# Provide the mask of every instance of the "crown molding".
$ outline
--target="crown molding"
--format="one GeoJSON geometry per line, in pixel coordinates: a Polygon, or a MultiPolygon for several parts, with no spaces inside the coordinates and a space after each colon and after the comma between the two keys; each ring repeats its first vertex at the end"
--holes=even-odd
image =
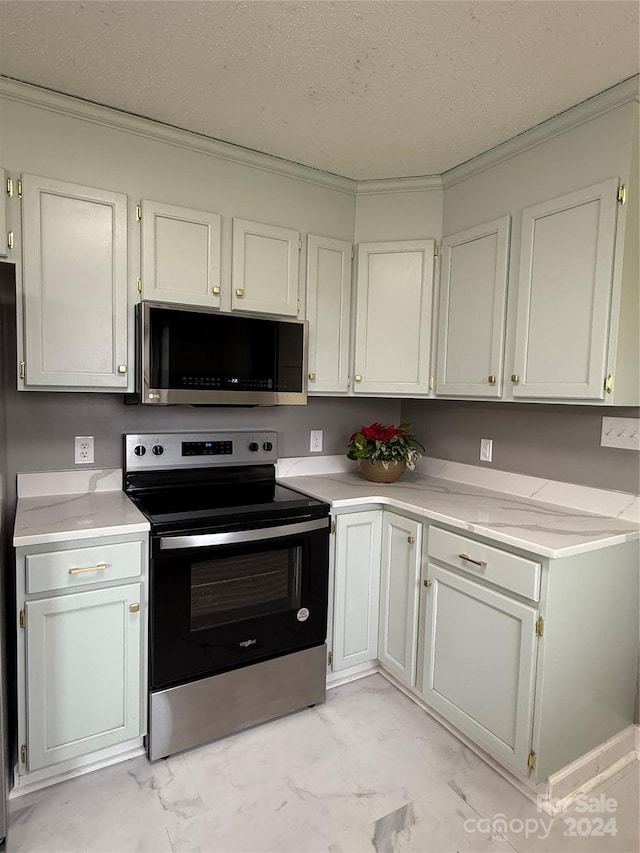
{"type": "Polygon", "coordinates": [[[640,100],[640,74],[634,76],[545,121],[509,140],[443,173],[442,184],[445,189],[450,187],[497,164],[579,126],[624,104],[640,100]]]}
{"type": "Polygon", "coordinates": [[[399,178],[377,179],[357,182],[356,193],[358,196],[363,195],[382,194],[400,192],[407,192],[431,190],[442,190],[443,187],[441,175],[432,175],[430,176],[399,178]]]}
{"type": "Polygon", "coordinates": [[[239,164],[355,195],[357,185],[356,181],[212,138],[108,107],[5,77],[0,76],[0,97],[60,114],[185,148],[239,164]]]}

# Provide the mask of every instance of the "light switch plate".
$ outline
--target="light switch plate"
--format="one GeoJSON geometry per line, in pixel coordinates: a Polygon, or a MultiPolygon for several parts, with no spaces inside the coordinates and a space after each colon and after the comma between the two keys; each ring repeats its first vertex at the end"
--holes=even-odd
{"type": "Polygon", "coordinates": [[[602,417],[601,446],[629,449],[640,451],[640,419],[633,418],[602,417]]]}

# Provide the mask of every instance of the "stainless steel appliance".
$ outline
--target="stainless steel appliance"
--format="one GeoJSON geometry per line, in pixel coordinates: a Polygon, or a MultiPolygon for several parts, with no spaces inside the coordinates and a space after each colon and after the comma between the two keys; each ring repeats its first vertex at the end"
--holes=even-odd
{"type": "Polygon", "coordinates": [[[154,760],[272,718],[325,700],[329,533],[329,505],[275,483],[276,432],[235,432],[125,435],[125,491],[151,522],[149,671],[150,680],[148,755],[154,760]]]}
{"type": "Polygon", "coordinates": [[[307,322],[236,314],[225,314],[217,310],[144,302],[137,306],[138,363],[137,378],[139,399],[143,404],[158,405],[184,404],[195,405],[229,404],[250,405],[305,404],[307,395],[307,322]]]}

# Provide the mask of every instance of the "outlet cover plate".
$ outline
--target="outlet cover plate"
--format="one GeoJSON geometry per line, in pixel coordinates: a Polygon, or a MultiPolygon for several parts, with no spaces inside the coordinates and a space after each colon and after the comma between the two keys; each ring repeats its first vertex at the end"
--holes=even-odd
{"type": "Polygon", "coordinates": [[[488,462],[492,462],[492,439],[488,439],[482,438],[480,441],[480,461],[488,462]]]}
{"type": "Polygon", "coordinates": [[[604,447],[611,447],[635,450],[640,452],[640,419],[634,418],[602,417],[602,422],[601,439],[600,444],[604,447]]]}
{"type": "Polygon", "coordinates": [[[323,430],[310,430],[310,452],[321,452],[323,445],[323,430]]]}
{"type": "Polygon", "coordinates": [[[92,464],[94,461],[94,436],[75,436],[75,464],[92,464]]]}

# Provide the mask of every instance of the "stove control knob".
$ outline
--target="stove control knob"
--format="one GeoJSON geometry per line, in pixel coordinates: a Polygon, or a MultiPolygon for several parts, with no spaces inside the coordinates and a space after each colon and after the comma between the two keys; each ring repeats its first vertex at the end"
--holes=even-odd
{"type": "Polygon", "coordinates": [[[156,456],[161,456],[164,452],[164,447],[161,445],[157,444],[152,447],[152,453],[156,456]]]}
{"type": "Polygon", "coordinates": [[[263,450],[268,452],[273,450],[273,446],[272,442],[266,441],[263,444],[263,450]]]}
{"type": "Polygon", "coordinates": [[[248,447],[249,451],[255,452],[259,450],[259,446],[257,442],[251,442],[248,447]]]}
{"type": "Polygon", "coordinates": [[[145,455],[146,451],[146,449],[144,445],[136,445],[133,451],[136,456],[141,457],[145,455]]]}

